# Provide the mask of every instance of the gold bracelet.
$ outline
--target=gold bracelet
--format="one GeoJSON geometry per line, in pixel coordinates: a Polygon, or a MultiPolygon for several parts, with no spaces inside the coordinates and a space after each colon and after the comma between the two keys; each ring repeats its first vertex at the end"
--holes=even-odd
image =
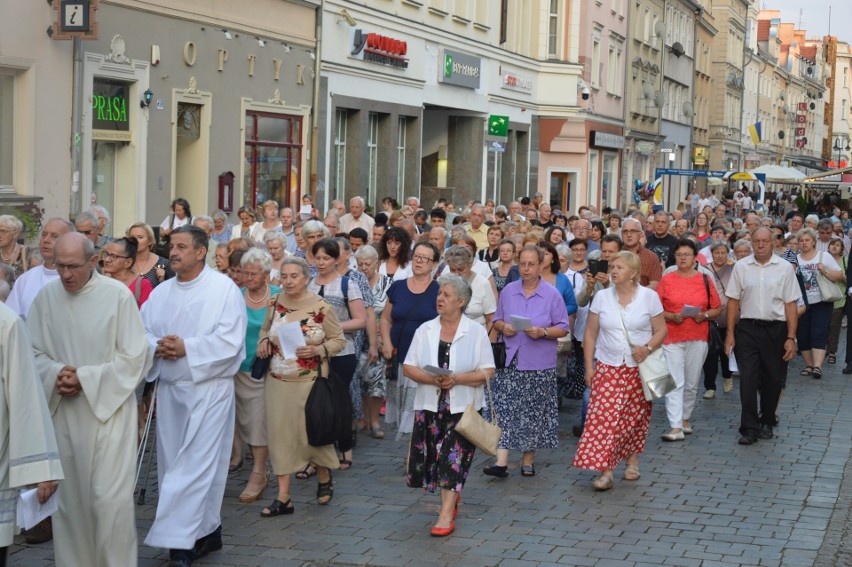
{"type": "Polygon", "coordinates": [[[482,372],[486,382],[488,381],[488,376],[486,372],[482,368],[478,368],[479,371],[482,372]]]}

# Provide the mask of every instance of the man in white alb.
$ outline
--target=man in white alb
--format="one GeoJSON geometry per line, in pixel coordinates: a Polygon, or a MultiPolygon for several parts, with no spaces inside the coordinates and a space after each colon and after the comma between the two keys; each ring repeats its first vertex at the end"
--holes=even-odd
{"type": "Polygon", "coordinates": [[[170,242],[170,262],[178,277],[163,282],[152,293],[141,311],[150,347],[155,349],[155,362],[147,379],[159,379],[157,414],[157,432],[159,499],[155,520],[144,544],[170,549],[171,567],[187,567],[196,559],[221,548],[221,511],[233,438],[235,403],[233,378],[245,356],[244,342],[247,323],[245,304],[238,287],[226,276],[204,265],[208,242],[207,236],[199,227],[185,226],[174,230],[170,242]]]}
{"type": "Polygon", "coordinates": [[[137,541],[133,495],[137,439],[137,411],[135,391],[148,367],[150,358],[136,301],[125,284],[96,273],[97,260],[93,242],[80,233],[68,233],[57,239],[54,250],[55,263],[60,279],[46,284],[32,304],[27,321],[35,354],[36,366],[43,383],[56,434],[57,443],[66,479],[59,493],[59,509],[53,516],[56,564],[60,566],[135,566],[137,562],[137,541]]]}
{"type": "Polygon", "coordinates": [[[44,261],[43,265],[34,267],[23,274],[17,279],[7,300],[6,304],[22,318],[26,319],[31,305],[39,291],[49,282],[60,278],[54,267],[54,246],[56,241],[61,235],[75,231],[75,226],[69,221],[59,218],[52,218],[44,225],[39,240],[39,251],[44,261]]]}
{"type": "Polygon", "coordinates": [[[37,483],[39,501],[43,503],[52,495],[63,475],[53,427],[43,392],[42,384],[35,369],[31,342],[24,323],[18,315],[4,305],[0,303],[0,449],[0,470],[4,471],[0,479],[0,565],[6,565],[7,548],[12,544],[15,527],[18,488],[37,483]]]}

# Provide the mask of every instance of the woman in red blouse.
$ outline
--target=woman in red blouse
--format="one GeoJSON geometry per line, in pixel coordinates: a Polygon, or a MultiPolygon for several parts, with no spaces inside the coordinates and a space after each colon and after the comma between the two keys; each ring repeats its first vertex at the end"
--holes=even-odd
{"type": "Polygon", "coordinates": [[[689,239],[680,239],[674,248],[677,270],[663,276],[656,290],[663,306],[668,333],[663,345],[664,352],[669,370],[678,388],[666,395],[666,409],[671,428],[671,432],[661,435],[664,441],[683,441],[684,435],[693,433],[690,418],[695,402],[699,380],[708,350],[709,319],[715,319],[721,312],[721,302],[711,278],[697,271],[697,245],[689,239]]]}

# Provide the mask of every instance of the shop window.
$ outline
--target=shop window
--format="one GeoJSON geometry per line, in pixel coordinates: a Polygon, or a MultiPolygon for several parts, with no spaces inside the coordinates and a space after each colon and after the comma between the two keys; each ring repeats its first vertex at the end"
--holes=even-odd
{"type": "Polygon", "coordinates": [[[368,138],[367,142],[368,152],[368,166],[369,170],[367,203],[376,204],[376,197],[379,173],[378,168],[379,140],[379,115],[376,113],[369,113],[368,120],[368,138]]]}
{"type": "Polygon", "coordinates": [[[301,195],[302,116],[253,112],[248,112],[246,116],[245,131],[246,135],[245,156],[246,161],[244,187],[247,197],[245,202],[255,205],[271,199],[276,201],[282,206],[299,207],[301,195]]]}
{"type": "Polygon", "coordinates": [[[14,108],[14,80],[12,76],[0,75],[0,188],[13,186],[14,108]]]}
{"type": "Polygon", "coordinates": [[[346,163],[346,148],[347,130],[348,112],[344,109],[336,109],[336,123],[334,145],[335,190],[332,194],[339,195],[345,195],[346,163]]]}

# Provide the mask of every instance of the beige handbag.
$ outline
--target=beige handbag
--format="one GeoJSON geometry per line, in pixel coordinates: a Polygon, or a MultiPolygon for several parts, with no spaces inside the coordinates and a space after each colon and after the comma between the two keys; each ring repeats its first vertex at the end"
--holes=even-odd
{"type": "MultiPolygon", "coordinates": [[[[649,402],[662,397],[675,390],[677,386],[669,371],[667,363],[662,348],[658,348],[657,350],[649,354],[638,366],[644,397],[649,402]]],[[[619,312],[623,332],[629,346],[633,348],[626,330],[623,318],[619,312]]]]}
{"type": "Polygon", "coordinates": [[[496,455],[498,444],[501,434],[501,429],[498,424],[498,417],[494,409],[493,398],[491,394],[490,383],[486,379],[486,386],[493,423],[486,421],[476,409],[476,389],[474,389],[474,398],[473,403],[467,406],[455,428],[457,432],[485,453],[492,456],[496,455]]]}

